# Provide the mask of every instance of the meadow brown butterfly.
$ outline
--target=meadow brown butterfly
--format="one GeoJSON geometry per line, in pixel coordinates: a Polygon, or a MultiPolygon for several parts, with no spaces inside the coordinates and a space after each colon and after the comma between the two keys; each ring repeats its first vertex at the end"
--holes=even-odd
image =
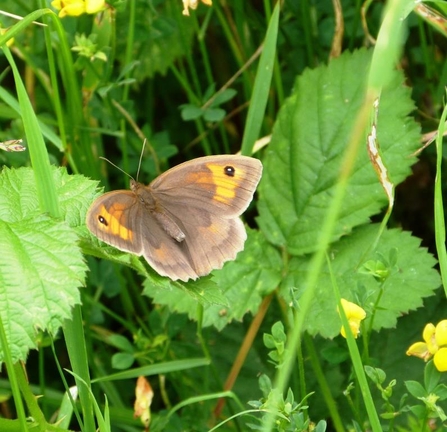
{"type": "Polygon", "coordinates": [[[165,172],[146,186],[131,179],[131,190],[120,190],[107,193],[96,199],[87,211],[86,224],[91,233],[106,243],[126,252],[139,256],[143,255],[152,268],[161,275],[176,280],[188,281],[209,274],[212,270],[221,268],[226,261],[235,259],[238,252],[242,250],[247,236],[243,223],[239,217],[249,205],[262,174],[262,163],[254,158],[236,155],[218,155],[198,158],[181,164],[165,172]]]}

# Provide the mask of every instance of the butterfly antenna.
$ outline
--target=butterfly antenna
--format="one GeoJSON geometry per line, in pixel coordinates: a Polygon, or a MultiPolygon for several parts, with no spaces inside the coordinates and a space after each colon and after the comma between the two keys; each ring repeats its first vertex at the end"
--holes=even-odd
{"type": "Polygon", "coordinates": [[[106,161],[107,162],[116,168],[131,179],[135,181],[135,180],[131,175],[126,172],[121,168],[112,162],[108,159],[104,157],[100,156],[99,158],[106,161]]]}
{"type": "Polygon", "coordinates": [[[137,176],[136,177],[138,182],[140,169],[141,168],[142,160],[144,154],[146,143],[147,142],[146,137],[143,142],[142,150],[140,156],[138,168],[137,172],[137,176]]]}

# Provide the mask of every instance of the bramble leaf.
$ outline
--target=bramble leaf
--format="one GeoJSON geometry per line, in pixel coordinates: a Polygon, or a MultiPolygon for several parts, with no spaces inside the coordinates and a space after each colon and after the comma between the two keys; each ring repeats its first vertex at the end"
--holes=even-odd
{"type": "MultiPolygon", "coordinates": [[[[343,157],[356,116],[364,97],[365,83],[369,68],[371,51],[362,50],[352,53],[346,52],[328,65],[305,71],[297,80],[293,93],[282,108],[276,122],[268,152],[264,160],[264,172],[259,188],[260,194],[258,222],[267,238],[276,245],[286,246],[290,254],[297,255],[314,252],[323,222],[341,170],[343,157]]],[[[410,167],[416,160],[410,156],[420,145],[419,127],[409,115],[414,108],[410,95],[412,91],[403,85],[404,77],[401,71],[395,71],[392,85],[381,94],[378,122],[378,138],[383,158],[393,182],[400,183],[410,172],[410,167]]],[[[386,197],[367,154],[365,142],[354,168],[333,235],[334,241],[347,234],[356,226],[368,222],[370,217],[379,212],[386,202],[386,197]]]]}
{"type": "MultiPolygon", "coordinates": [[[[280,111],[264,163],[264,173],[259,188],[260,192],[258,221],[262,232],[271,243],[285,248],[290,257],[282,284],[282,295],[299,309],[299,300],[304,290],[312,253],[317,251],[320,233],[330,205],[343,164],[344,153],[351,134],[356,116],[363,102],[372,51],[360,50],[353,53],[346,52],[325,66],[305,71],[297,80],[292,94],[280,111]]],[[[379,212],[386,203],[386,196],[369,159],[365,141],[355,163],[335,226],[329,255],[332,259],[332,269],[343,298],[359,303],[371,314],[373,305],[377,307],[373,324],[374,329],[395,326],[398,316],[422,305],[422,299],[432,294],[440,284],[439,274],[432,268],[436,261],[426,250],[420,247],[420,241],[407,233],[391,230],[384,233],[374,253],[368,252],[374,243],[379,227],[369,224],[370,217],[379,212]],[[381,290],[380,281],[384,282],[382,299],[375,304],[381,290]],[[362,267],[369,260],[368,268],[362,267]]],[[[403,72],[395,70],[393,74],[392,84],[382,92],[378,112],[377,132],[383,160],[393,183],[398,184],[410,173],[410,166],[415,160],[410,156],[420,145],[419,127],[410,115],[414,107],[409,88],[405,87],[403,72]]],[[[320,273],[312,305],[304,327],[312,334],[333,337],[339,332],[341,323],[336,310],[336,303],[328,268],[320,273]]]]}
{"type": "MultiPolygon", "coordinates": [[[[47,331],[54,334],[66,319],[70,319],[72,307],[80,302],[79,289],[84,283],[87,268],[78,244],[78,236],[74,228],[84,223],[83,219],[89,202],[89,196],[95,194],[96,183],[81,176],[68,175],[65,169],[53,169],[53,178],[58,192],[63,220],[55,220],[40,212],[33,170],[29,168],[15,169],[4,169],[0,175],[0,249],[2,253],[0,264],[0,315],[14,361],[25,360],[29,349],[36,347],[38,331],[47,331]]],[[[0,362],[5,354],[0,351],[0,362]]]]}
{"type": "MultiPolygon", "coordinates": [[[[423,298],[432,295],[440,285],[439,273],[433,267],[437,262],[424,248],[420,247],[420,239],[413,237],[410,233],[395,229],[385,231],[375,251],[369,251],[371,245],[374,241],[378,230],[378,225],[365,225],[354,230],[352,234],[333,244],[328,254],[331,259],[331,268],[341,293],[341,297],[358,304],[366,310],[367,316],[365,323],[366,328],[370,325],[371,313],[374,305],[375,311],[372,329],[391,328],[395,326],[398,317],[423,305],[423,298]],[[381,259],[390,255],[397,249],[397,262],[390,270],[389,275],[383,284],[372,275],[361,272],[361,264],[371,259],[381,259]]],[[[340,331],[341,321],[336,309],[336,301],[328,267],[326,265],[320,273],[308,319],[305,324],[305,329],[312,334],[319,334],[325,337],[335,337],[340,331]]],[[[292,301],[291,294],[295,288],[293,298],[299,305],[299,298],[302,292],[311,256],[294,257],[289,263],[290,271],[281,288],[282,293],[288,301],[292,301]]]]}

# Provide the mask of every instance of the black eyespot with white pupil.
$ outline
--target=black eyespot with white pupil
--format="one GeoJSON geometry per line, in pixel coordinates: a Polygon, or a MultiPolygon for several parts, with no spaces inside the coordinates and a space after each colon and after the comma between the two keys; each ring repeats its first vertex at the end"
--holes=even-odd
{"type": "Polygon", "coordinates": [[[99,215],[98,218],[99,223],[100,223],[105,226],[108,226],[108,223],[105,218],[101,215],[99,215]]]}
{"type": "Polygon", "coordinates": [[[224,169],[224,174],[230,177],[234,177],[236,172],[235,168],[232,166],[226,166],[224,169]]]}

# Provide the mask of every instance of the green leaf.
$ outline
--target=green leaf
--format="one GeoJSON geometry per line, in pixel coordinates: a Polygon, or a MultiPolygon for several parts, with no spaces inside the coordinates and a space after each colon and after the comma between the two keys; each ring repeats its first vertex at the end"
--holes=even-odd
{"type": "Polygon", "coordinates": [[[258,65],[247,117],[241,147],[241,154],[251,156],[256,139],[258,139],[261,128],[270,91],[270,88],[276,56],[276,49],[278,42],[278,34],[280,10],[280,3],[277,3],[270,18],[269,24],[265,38],[264,44],[258,65]]]}
{"type": "Polygon", "coordinates": [[[427,392],[432,393],[438,384],[441,379],[441,372],[439,372],[436,368],[433,360],[429,360],[431,361],[427,362],[426,366],[424,370],[424,384],[427,391],[427,392]]]}
{"type": "Polygon", "coordinates": [[[215,82],[214,82],[210,84],[205,91],[205,92],[202,99],[204,100],[202,101],[207,101],[212,97],[215,92],[216,84],[215,82]]]}
{"type": "MultiPolygon", "coordinates": [[[[71,318],[71,311],[73,306],[80,303],[79,287],[83,285],[87,268],[77,242],[78,236],[73,228],[84,223],[85,213],[89,203],[89,195],[95,194],[96,183],[79,176],[69,176],[65,170],[52,168],[53,180],[58,196],[64,220],[55,220],[46,215],[41,214],[33,170],[29,168],[14,170],[4,169],[0,175],[0,248],[2,255],[0,270],[1,315],[14,361],[25,360],[29,349],[36,347],[38,331],[47,331],[54,335],[64,321],[71,318]]],[[[0,362],[4,353],[0,352],[0,362]]]]}
{"type": "Polygon", "coordinates": [[[263,336],[263,342],[266,348],[271,349],[275,349],[275,340],[271,334],[268,334],[264,333],[263,336]]]}
{"type": "Polygon", "coordinates": [[[261,374],[258,381],[259,383],[259,387],[264,397],[265,398],[266,398],[272,389],[272,383],[269,377],[265,374],[261,374]]]}
{"type": "Polygon", "coordinates": [[[203,116],[206,122],[217,122],[222,121],[226,114],[226,111],[222,109],[218,108],[209,108],[204,111],[203,116]]]}
{"type": "MultiPolygon", "coordinates": [[[[16,170],[5,168],[0,175],[0,217],[2,221],[13,222],[17,222],[40,214],[36,194],[35,176],[33,170],[29,168],[21,168],[16,170]]],[[[97,185],[97,181],[91,181],[80,175],[68,175],[65,169],[52,167],[52,178],[57,190],[61,215],[64,220],[71,227],[76,228],[86,225],[84,221],[86,212],[91,202],[98,194],[96,189],[97,185]]]]}
{"type": "Polygon", "coordinates": [[[162,374],[167,374],[172,372],[176,372],[184,370],[187,370],[198,367],[209,366],[210,360],[206,358],[191,358],[184,360],[177,360],[160,363],[161,362],[151,365],[147,365],[106,376],[102,376],[94,380],[93,382],[98,382],[120,380],[137,378],[137,377],[142,375],[147,376],[162,374]]]}
{"type": "Polygon", "coordinates": [[[213,306],[206,308],[204,316],[204,325],[212,325],[220,329],[224,328],[227,324],[233,320],[241,321],[247,312],[256,313],[264,296],[270,293],[279,285],[281,278],[281,258],[277,251],[269,245],[263,235],[256,231],[247,229],[248,237],[243,251],[239,253],[235,261],[228,262],[222,269],[214,272],[214,279],[226,298],[230,307],[224,309],[213,306]]]}
{"type": "Polygon", "coordinates": [[[349,357],[349,353],[345,347],[340,347],[334,344],[329,346],[325,348],[320,351],[322,356],[329,364],[334,365],[342,363],[349,357]]]}
{"type": "MultiPolygon", "coordinates": [[[[84,254],[90,255],[98,258],[105,259],[118,264],[125,265],[133,269],[140,274],[146,277],[150,276],[150,270],[147,270],[143,261],[135,255],[123,252],[111,246],[105,244],[88,232],[86,228],[84,228],[85,238],[80,242],[84,254]]],[[[155,278],[157,276],[153,270],[152,270],[155,278]]]]}
{"type": "Polygon", "coordinates": [[[280,363],[280,358],[278,352],[274,351],[268,353],[269,358],[276,364],[280,363]]]}
{"type": "Polygon", "coordinates": [[[220,93],[218,93],[211,103],[211,107],[217,107],[222,104],[232,99],[237,93],[238,92],[234,89],[229,88],[220,93]]]}
{"type": "Polygon", "coordinates": [[[404,383],[409,393],[416,398],[420,398],[425,397],[427,396],[427,392],[424,388],[419,382],[409,380],[404,383]]]}
{"type": "Polygon", "coordinates": [[[189,104],[184,104],[180,106],[181,112],[181,116],[184,121],[188,121],[195,120],[203,115],[203,110],[199,107],[195,105],[189,104]]]}
{"type": "MultiPolygon", "coordinates": [[[[426,405],[415,405],[410,407],[410,410],[414,416],[418,419],[423,419],[427,414],[427,410],[425,406],[426,405]]],[[[419,423],[418,426],[420,427],[419,423]]]]}
{"type": "Polygon", "coordinates": [[[284,327],[281,321],[277,321],[279,322],[274,323],[272,327],[272,335],[277,343],[284,342],[286,342],[286,335],[284,331],[284,327]]]}
{"type": "Polygon", "coordinates": [[[21,110],[21,115],[26,136],[31,162],[34,168],[34,172],[36,179],[36,192],[39,198],[41,209],[54,217],[60,217],[60,212],[55,190],[51,179],[49,158],[42,134],[39,129],[39,124],[21,76],[13,57],[7,46],[3,47],[4,54],[8,60],[13,72],[18,99],[21,110]]]}
{"type": "MultiPolygon", "coordinates": [[[[197,319],[197,300],[201,300],[204,305],[203,326],[212,325],[220,329],[233,320],[241,320],[247,312],[255,313],[258,309],[264,295],[273,291],[279,284],[281,277],[281,259],[277,251],[267,243],[264,237],[258,232],[248,229],[248,238],[245,245],[245,249],[239,253],[235,261],[227,262],[222,270],[213,271],[213,278],[202,278],[197,281],[186,284],[177,283],[176,286],[183,287],[183,292],[177,289],[163,290],[153,288],[148,280],[145,284],[144,293],[152,297],[155,303],[167,305],[171,310],[188,314],[190,318],[197,319]],[[203,288],[194,296],[191,290],[196,286],[203,288]],[[221,301],[217,302],[212,297],[219,293],[221,301]],[[211,288],[215,288],[216,292],[210,292],[211,288]]],[[[168,281],[166,277],[161,279],[168,281]]]]}
{"type": "Polygon", "coordinates": [[[107,343],[112,346],[120,350],[128,353],[133,355],[133,354],[135,350],[133,344],[125,337],[121,335],[117,334],[112,334],[106,338],[107,343]]]}
{"type": "Polygon", "coordinates": [[[133,354],[127,353],[117,353],[112,356],[111,364],[112,362],[112,367],[115,369],[125,370],[130,368],[134,362],[135,358],[133,354]]]}
{"type": "Polygon", "coordinates": [[[385,381],[386,377],[386,376],[385,372],[381,369],[377,368],[370,367],[372,366],[365,365],[364,369],[369,378],[371,379],[373,383],[377,384],[381,384],[385,381]]]}
{"type": "Polygon", "coordinates": [[[440,401],[447,399],[447,386],[443,384],[440,384],[434,388],[433,393],[437,395],[438,396],[440,401]]]}
{"type": "MultiPolygon", "coordinates": [[[[347,52],[325,66],[306,71],[297,79],[293,93],[282,108],[275,125],[269,149],[264,160],[263,176],[259,188],[260,194],[258,223],[269,240],[276,245],[285,246],[291,254],[299,255],[316,251],[321,227],[339,175],[344,151],[348,142],[356,115],[364,99],[365,83],[371,58],[371,51],[361,50],[354,53],[347,52]]],[[[397,184],[410,173],[410,167],[415,159],[408,156],[420,146],[419,127],[409,115],[414,108],[409,89],[403,86],[404,77],[401,71],[394,71],[392,85],[381,95],[378,120],[378,140],[381,146],[383,160],[387,165],[390,177],[397,184]]],[[[334,242],[357,226],[368,222],[370,217],[379,212],[386,202],[386,197],[367,154],[365,137],[365,150],[359,154],[333,235],[334,242]]]]}
{"type": "Polygon", "coordinates": [[[155,274],[150,274],[145,281],[143,294],[147,295],[153,298],[156,303],[168,305],[172,311],[187,313],[191,312],[190,317],[193,317],[197,311],[197,303],[204,305],[214,304],[220,307],[227,306],[227,301],[211,277],[202,277],[195,281],[190,281],[187,283],[172,281],[168,278],[155,274]]]}
{"type": "MultiPolygon", "coordinates": [[[[385,231],[374,253],[368,250],[374,242],[379,228],[378,225],[366,225],[354,230],[352,234],[333,244],[328,254],[331,259],[331,268],[338,283],[342,298],[352,301],[360,302],[360,306],[374,305],[380,295],[380,301],[374,316],[373,329],[390,328],[395,326],[398,317],[424,305],[422,299],[433,294],[434,290],[440,286],[440,278],[438,272],[432,268],[437,263],[425,248],[420,248],[420,240],[405,232],[395,229],[385,231]],[[373,275],[367,275],[359,271],[362,262],[382,256],[387,256],[394,247],[397,251],[397,259],[396,266],[392,268],[389,276],[382,285],[373,275]]],[[[340,332],[341,322],[336,309],[336,301],[331,283],[330,271],[326,266],[319,276],[314,298],[308,318],[304,328],[312,334],[320,334],[325,337],[334,337],[340,332]]],[[[287,301],[299,302],[311,257],[293,257],[289,262],[289,272],[282,284],[281,291],[287,301]],[[299,288],[293,291],[294,286],[299,288]]],[[[367,310],[365,325],[369,325],[371,310],[367,310]]]]}
{"type": "Polygon", "coordinates": [[[325,432],[327,427],[327,422],[324,420],[320,420],[316,426],[314,430],[314,432],[325,432]]]}

